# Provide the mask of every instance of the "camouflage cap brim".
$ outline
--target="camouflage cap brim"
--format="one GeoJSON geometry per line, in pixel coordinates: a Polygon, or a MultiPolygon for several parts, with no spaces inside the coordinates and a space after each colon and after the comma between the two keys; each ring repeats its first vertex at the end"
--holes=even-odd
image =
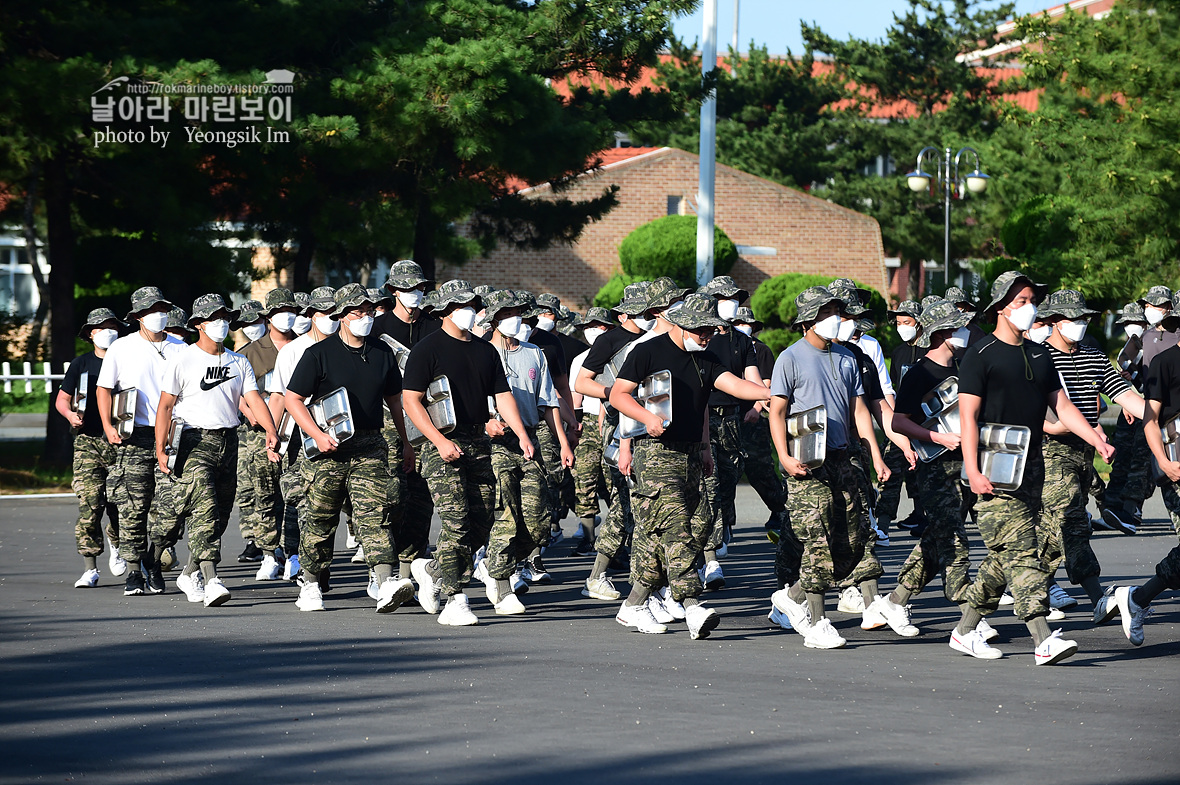
{"type": "Polygon", "coordinates": [[[129,326],[126,322],[120,320],[113,310],[106,308],[99,308],[91,311],[79,331],[78,336],[85,340],[89,340],[90,335],[94,330],[105,322],[112,321],[116,322],[115,329],[121,333],[127,330],[129,326]]]}

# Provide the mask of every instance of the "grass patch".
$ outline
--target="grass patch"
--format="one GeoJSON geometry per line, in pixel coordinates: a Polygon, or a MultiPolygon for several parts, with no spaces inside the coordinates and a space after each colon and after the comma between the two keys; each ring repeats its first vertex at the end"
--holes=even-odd
{"type": "Polygon", "coordinates": [[[22,382],[13,382],[13,392],[9,393],[0,392],[0,414],[11,413],[48,413],[52,394],[44,392],[44,388],[41,383],[34,383],[34,391],[26,394],[22,382]]]}
{"type": "Polygon", "coordinates": [[[44,446],[44,440],[4,442],[0,456],[0,494],[46,493],[71,491],[72,469],[42,465],[41,456],[44,446]]]}

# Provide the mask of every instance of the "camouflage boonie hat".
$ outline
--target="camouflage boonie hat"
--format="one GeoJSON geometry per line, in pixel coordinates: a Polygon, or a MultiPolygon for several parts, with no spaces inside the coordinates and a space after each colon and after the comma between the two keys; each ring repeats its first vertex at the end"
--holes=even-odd
{"type": "Polygon", "coordinates": [[[231,307],[229,303],[219,294],[203,294],[194,301],[192,314],[186,323],[189,328],[194,328],[196,323],[207,320],[217,312],[221,310],[227,311],[229,315],[227,319],[232,323],[238,318],[239,312],[231,307]]]}
{"type": "Polygon", "coordinates": [[[382,305],[387,307],[393,305],[394,296],[383,289],[375,288],[368,288],[367,292],[375,304],[382,305]]]}
{"type": "Polygon", "coordinates": [[[471,305],[478,310],[483,306],[480,296],[474,292],[472,286],[468,281],[460,279],[454,279],[446,282],[438,289],[437,302],[433,307],[437,311],[442,311],[449,305],[453,303],[465,305],[471,305]]]}
{"type": "Polygon", "coordinates": [[[919,348],[929,348],[932,334],[942,330],[954,330],[969,325],[973,318],[971,314],[961,312],[954,303],[948,300],[940,300],[924,310],[920,318],[922,331],[915,343],[919,348]]]}
{"type": "Polygon", "coordinates": [[[335,288],[328,286],[323,286],[313,289],[309,296],[309,299],[303,310],[303,315],[308,316],[315,312],[326,313],[331,313],[335,308],[335,288]]]}
{"type": "Polygon", "coordinates": [[[926,295],[920,302],[921,311],[924,313],[926,309],[939,302],[943,301],[944,298],[936,295],[926,295]]]}
{"type": "Polygon", "coordinates": [[[239,310],[237,319],[231,322],[231,329],[237,330],[244,326],[255,323],[263,318],[263,306],[258,300],[248,300],[242,304],[239,310]]]}
{"type": "Polygon", "coordinates": [[[195,333],[188,322],[187,313],[181,307],[175,307],[168,312],[168,319],[164,331],[178,331],[187,336],[195,333]]]}
{"type": "Polygon", "coordinates": [[[867,305],[871,299],[871,292],[867,289],[862,288],[857,286],[853,280],[848,278],[839,278],[832,281],[827,287],[831,292],[836,293],[838,289],[850,290],[854,292],[860,305],[867,305]]]}
{"type": "Polygon", "coordinates": [[[590,307],[586,314],[581,320],[580,326],[585,327],[594,324],[601,324],[610,327],[614,326],[615,322],[610,313],[607,309],[600,307],[590,307]]]}
{"type": "Polygon", "coordinates": [[[138,289],[131,295],[131,308],[124,320],[130,322],[136,319],[145,312],[159,304],[167,305],[169,309],[177,306],[165,298],[159,288],[154,286],[146,286],[138,289]]]}
{"type": "Polygon", "coordinates": [[[1143,308],[1138,302],[1129,302],[1123,308],[1120,317],[1116,320],[1115,324],[1140,323],[1146,323],[1146,319],[1143,308]]]}
{"type": "Polygon", "coordinates": [[[293,295],[297,308],[298,308],[297,315],[304,315],[307,307],[310,302],[310,295],[305,292],[295,292],[293,295]]]}
{"type": "Polygon", "coordinates": [[[622,300],[613,310],[633,317],[638,316],[645,312],[648,307],[648,292],[650,288],[650,282],[640,281],[625,286],[622,300]]]}
{"type": "Polygon", "coordinates": [[[482,299],[485,311],[484,321],[493,327],[498,320],[497,316],[501,311],[526,305],[515,291],[509,290],[499,290],[491,293],[482,299]]]}
{"type": "Polygon", "coordinates": [[[861,333],[868,333],[875,329],[876,325],[875,321],[869,318],[861,318],[856,320],[855,325],[856,330],[861,333]]]}
{"type": "Polygon", "coordinates": [[[1026,275],[1017,271],[1007,271],[1000,275],[991,287],[991,302],[983,309],[985,313],[992,313],[998,310],[999,304],[1006,299],[1014,287],[1019,284],[1032,287],[1034,291],[1034,296],[1038,302],[1043,301],[1048,291],[1048,286],[1044,284],[1039,284],[1033,281],[1026,275]]]}
{"type": "Polygon", "coordinates": [[[917,301],[911,300],[903,300],[896,309],[887,310],[887,315],[891,317],[904,316],[908,316],[916,319],[920,319],[922,312],[922,307],[917,301]]]}
{"type": "Polygon", "coordinates": [[[297,309],[298,305],[291,291],[285,288],[277,288],[267,293],[265,301],[265,306],[262,311],[263,315],[269,318],[280,308],[290,308],[297,309]]]}
{"type": "Polygon", "coordinates": [[[665,276],[651,283],[647,291],[648,299],[647,310],[661,311],[668,308],[673,302],[688,295],[693,290],[679,287],[673,279],[665,276]]]}
{"type": "Polygon", "coordinates": [[[128,326],[116,316],[113,310],[104,307],[100,307],[89,312],[87,317],[79,332],[79,337],[85,340],[90,340],[90,336],[93,330],[105,322],[114,320],[117,324],[115,329],[122,333],[128,326]]]}
{"type": "Polygon", "coordinates": [[[715,277],[707,284],[697,289],[697,293],[704,294],[715,298],[730,299],[736,299],[739,304],[746,301],[749,296],[749,292],[737,286],[731,276],[725,275],[715,277]]]}
{"type": "Polygon", "coordinates": [[[535,301],[540,313],[552,312],[557,317],[561,308],[561,301],[556,295],[549,293],[544,293],[536,296],[535,301]]]}
{"type": "Polygon", "coordinates": [[[335,307],[329,315],[337,320],[349,310],[360,306],[366,303],[375,304],[368,290],[358,283],[350,283],[336,290],[333,297],[335,307]]]}
{"type": "Polygon", "coordinates": [[[392,265],[384,287],[391,292],[398,290],[408,291],[424,287],[432,282],[424,276],[421,266],[411,260],[399,260],[392,265]]]}
{"type": "Polygon", "coordinates": [[[942,298],[956,305],[967,305],[971,311],[976,311],[976,305],[968,296],[966,292],[960,287],[949,287],[942,298]]]}
{"type": "Polygon", "coordinates": [[[1075,290],[1063,289],[1052,293],[1037,308],[1037,320],[1041,321],[1054,316],[1061,316],[1071,320],[1098,315],[1098,311],[1087,308],[1084,297],[1080,292],[1075,290]]]}
{"type": "Polygon", "coordinates": [[[419,310],[424,314],[432,312],[437,308],[438,304],[439,295],[437,290],[431,290],[426,292],[421,302],[419,310]]]}
{"type": "Polygon", "coordinates": [[[473,291],[482,298],[483,298],[497,290],[494,286],[485,284],[474,287],[473,291]]]}
{"type": "Polygon", "coordinates": [[[797,311],[797,315],[791,327],[800,327],[805,323],[815,321],[820,310],[826,305],[832,302],[838,302],[843,308],[844,300],[832,293],[827,287],[821,286],[807,288],[795,298],[795,304],[797,311]]]}
{"type": "Polygon", "coordinates": [[[844,305],[844,314],[849,317],[856,318],[869,313],[869,309],[863,307],[856,290],[841,286],[835,287],[828,287],[828,291],[835,297],[841,300],[844,305]]]}
{"type": "Polygon", "coordinates": [[[1172,292],[1168,286],[1157,285],[1150,288],[1144,296],[1138,299],[1138,303],[1143,306],[1149,305],[1156,306],[1170,306],[1172,302],[1172,292]]]}
{"type": "Polygon", "coordinates": [[[734,317],[730,322],[734,324],[752,324],[755,330],[760,330],[765,326],[755,316],[751,308],[747,306],[739,306],[734,317]]]}
{"type": "Polygon", "coordinates": [[[699,293],[689,293],[685,299],[683,306],[668,314],[666,318],[674,324],[680,327],[692,330],[704,327],[724,328],[729,325],[717,315],[717,302],[713,297],[699,293]]]}

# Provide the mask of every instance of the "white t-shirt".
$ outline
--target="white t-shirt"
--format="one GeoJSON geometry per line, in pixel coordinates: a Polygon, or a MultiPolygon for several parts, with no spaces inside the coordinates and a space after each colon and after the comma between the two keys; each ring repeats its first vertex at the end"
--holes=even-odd
{"type": "Polygon", "coordinates": [[[889,375],[881,345],[875,338],[863,334],[855,343],[867,354],[876,366],[881,388],[884,395],[896,395],[889,375]]]}
{"type": "MultiPolygon", "coordinates": [[[[602,404],[600,400],[588,395],[582,395],[581,409],[585,414],[596,415],[600,415],[602,404]]],[[[570,378],[577,379],[586,358],[590,350],[588,349],[575,357],[571,367],[570,378]]]]}
{"type": "Polygon", "coordinates": [[[194,344],[186,347],[168,362],[161,387],[162,391],[178,396],[173,415],[184,421],[186,426],[205,429],[234,428],[239,424],[239,402],[244,393],[258,390],[255,376],[249,360],[243,355],[227,350],[218,355],[210,354],[194,344]]]}
{"type": "Polygon", "coordinates": [[[160,397],[162,379],[169,360],[185,349],[186,343],[166,332],[164,340],[158,343],[149,341],[137,332],[116,340],[106,352],[99,375],[97,385],[115,391],[122,391],[133,387],[137,389],[135,426],[154,426],[160,397]]]}
{"type": "Polygon", "coordinates": [[[266,391],[270,393],[285,394],[288,383],[299,361],[309,347],[317,342],[311,331],[291,341],[280,349],[276,358],[274,370],[267,374],[266,391]]]}

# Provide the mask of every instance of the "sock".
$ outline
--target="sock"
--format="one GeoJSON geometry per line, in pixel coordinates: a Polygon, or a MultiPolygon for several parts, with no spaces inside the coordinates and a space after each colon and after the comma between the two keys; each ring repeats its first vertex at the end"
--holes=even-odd
{"type": "Polygon", "coordinates": [[[399,578],[409,579],[412,578],[411,569],[411,562],[399,562],[399,578]]]}
{"type": "Polygon", "coordinates": [[[584,539],[589,543],[593,543],[595,539],[595,531],[594,516],[582,517],[580,520],[584,534],[584,539]]]}
{"type": "Polygon", "coordinates": [[[632,587],[631,591],[624,604],[630,607],[634,607],[645,604],[650,597],[652,592],[650,588],[646,587],[636,582],[632,587]]]}
{"type": "Polygon", "coordinates": [[[439,564],[437,559],[431,559],[425,567],[425,571],[433,578],[439,577],[439,564]]]}
{"type": "Polygon", "coordinates": [[[84,556],[84,564],[86,570],[97,570],[97,556],[84,556]]]}
{"type": "Polygon", "coordinates": [[[1103,594],[1103,590],[1099,580],[1098,576],[1093,576],[1082,580],[1080,584],[1088,596],[1092,604],[1096,604],[1103,594]]]}
{"type": "Polygon", "coordinates": [[[533,549],[533,551],[529,554],[528,561],[532,561],[533,559],[541,556],[541,551],[539,547],[533,549]]]}
{"type": "Polygon", "coordinates": [[[956,628],[959,635],[965,635],[971,632],[982,620],[982,616],[977,609],[965,604],[963,610],[963,614],[956,628]]]}
{"type": "Polygon", "coordinates": [[[504,578],[506,579],[496,579],[496,583],[497,591],[501,598],[513,593],[512,591],[510,579],[504,578]]]}
{"type": "Polygon", "coordinates": [[[859,587],[866,607],[873,602],[879,593],[878,581],[875,578],[870,580],[861,581],[859,587]]]}
{"type": "Polygon", "coordinates": [[[1033,636],[1035,645],[1039,646],[1044,640],[1050,637],[1051,633],[1045,616],[1039,616],[1025,622],[1030,633],[1033,636]]]}
{"type": "Polygon", "coordinates": [[[813,624],[819,620],[825,617],[824,600],[824,595],[821,593],[814,593],[808,592],[806,595],[806,600],[811,619],[813,624]]]}
{"type": "Polygon", "coordinates": [[[184,575],[190,575],[199,570],[199,561],[191,553],[189,559],[182,571],[184,575]]]}
{"type": "Polygon", "coordinates": [[[378,564],[373,567],[374,574],[378,584],[384,583],[388,579],[392,577],[392,564],[378,564]]]}
{"type": "Polygon", "coordinates": [[[594,578],[604,575],[610,562],[610,557],[601,553],[597,553],[591,572],[591,577],[594,578]]]}
{"type": "Polygon", "coordinates": [[[681,601],[681,605],[687,609],[687,608],[701,604],[698,597],[686,597],[681,601]]]}
{"type": "Polygon", "coordinates": [[[1166,582],[1157,575],[1151,578],[1141,586],[1135,589],[1131,594],[1131,599],[1141,608],[1147,608],[1155,598],[1167,588],[1166,582]]]}
{"type": "Polygon", "coordinates": [[[268,556],[277,560],[276,554],[276,550],[270,549],[272,550],[263,550],[264,557],[268,556]]]}
{"type": "Polygon", "coordinates": [[[706,564],[711,561],[717,561],[717,555],[716,550],[710,549],[704,550],[704,557],[706,564]]]}
{"type": "Polygon", "coordinates": [[[304,582],[315,584],[318,584],[318,575],[306,569],[302,569],[302,575],[304,582]]]}
{"type": "Polygon", "coordinates": [[[217,578],[216,565],[213,561],[200,561],[200,568],[206,584],[217,578]]]}
{"type": "Polygon", "coordinates": [[[897,586],[893,592],[888,597],[889,601],[896,605],[903,606],[909,601],[912,596],[912,592],[909,590],[901,586],[897,586]]]}
{"type": "Polygon", "coordinates": [[[788,588],[788,597],[794,602],[798,604],[803,604],[806,600],[806,594],[803,590],[800,584],[797,582],[788,588]]]}

